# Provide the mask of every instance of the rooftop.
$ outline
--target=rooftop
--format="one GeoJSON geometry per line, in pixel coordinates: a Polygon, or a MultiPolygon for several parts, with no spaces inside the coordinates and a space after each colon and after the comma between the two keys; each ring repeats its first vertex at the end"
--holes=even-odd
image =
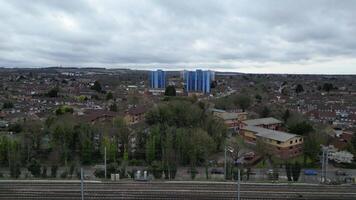
{"type": "Polygon", "coordinates": [[[285,132],[268,129],[254,126],[247,126],[242,129],[257,133],[256,134],[256,136],[258,136],[274,140],[278,141],[285,142],[293,138],[299,136],[297,135],[285,132]]]}
{"type": "Polygon", "coordinates": [[[247,124],[249,126],[267,125],[276,124],[283,123],[279,120],[271,117],[267,118],[263,118],[247,120],[243,121],[243,123],[247,124]]]}

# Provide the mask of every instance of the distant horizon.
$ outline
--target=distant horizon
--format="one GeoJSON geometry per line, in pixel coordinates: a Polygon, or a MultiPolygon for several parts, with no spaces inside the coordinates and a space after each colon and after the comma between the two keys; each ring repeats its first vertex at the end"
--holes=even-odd
{"type": "Polygon", "coordinates": [[[53,68],[66,69],[93,69],[118,70],[122,70],[143,71],[148,71],[163,70],[169,72],[177,72],[186,70],[190,71],[201,70],[208,70],[220,73],[227,73],[248,74],[256,74],[277,75],[321,75],[332,76],[334,75],[339,76],[346,75],[356,76],[356,73],[338,73],[340,74],[334,73],[281,73],[275,73],[269,72],[271,73],[259,72],[249,72],[221,70],[215,70],[208,68],[199,67],[193,68],[177,68],[173,69],[171,68],[165,69],[167,68],[146,68],[144,69],[140,68],[118,67],[98,67],[92,66],[88,67],[86,66],[79,67],[67,66],[49,66],[47,67],[43,66],[27,67],[12,67],[0,66],[0,68],[7,69],[49,69],[53,68]]]}
{"type": "Polygon", "coordinates": [[[356,1],[348,0],[302,0],[298,1],[276,0],[253,2],[246,0],[223,0],[219,1],[209,0],[182,1],[151,0],[141,1],[119,0],[37,1],[0,1],[0,66],[12,67],[53,66],[59,65],[76,67],[91,66],[110,68],[126,68],[142,70],[161,68],[168,70],[200,68],[220,71],[264,74],[356,74],[356,43],[354,37],[356,33],[356,1]]]}

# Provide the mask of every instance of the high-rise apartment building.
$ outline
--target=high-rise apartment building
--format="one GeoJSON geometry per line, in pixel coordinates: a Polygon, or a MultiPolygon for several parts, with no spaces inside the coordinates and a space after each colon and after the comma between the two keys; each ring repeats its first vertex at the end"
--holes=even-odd
{"type": "Polygon", "coordinates": [[[185,90],[188,92],[195,92],[210,93],[211,83],[213,77],[211,71],[195,70],[197,71],[184,71],[183,78],[184,78],[185,86],[185,90]]]}
{"type": "Polygon", "coordinates": [[[166,72],[162,70],[158,70],[154,71],[151,71],[150,76],[150,87],[156,89],[162,89],[166,88],[166,81],[167,83],[166,76],[166,72]]]}

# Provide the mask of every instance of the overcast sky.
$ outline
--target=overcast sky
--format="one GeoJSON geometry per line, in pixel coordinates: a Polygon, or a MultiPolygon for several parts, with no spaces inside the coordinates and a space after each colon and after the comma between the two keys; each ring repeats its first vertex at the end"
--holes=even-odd
{"type": "Polygon", "coordinates": [[[0,0],[0,67],[43,67],[54,66],[77,67],[104,67],[111,68],[128,67],[138,69],[152,69],[156,68],[177,69],[207,68],[216,70],[261,73],[319,73],[356,74],[356,0],[350,0],[195,0],[45,0],[0,0]]]}

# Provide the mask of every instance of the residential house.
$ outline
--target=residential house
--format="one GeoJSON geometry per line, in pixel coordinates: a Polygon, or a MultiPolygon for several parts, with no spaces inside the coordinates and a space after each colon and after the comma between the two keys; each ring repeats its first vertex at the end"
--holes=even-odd
{"type": "Polygon", "coordinates": [[[134,107],[129,109],[126,113],[125,117],[126,121],[130,124],[135,124],[143,120],[144,120],[144,116],[146,112],[146,108],[142,106],[138,106],[140,107],[134,107]]]}
{"type": "Polygon", "coordinates": [[[334,134],[335,139],[333,140],[332,145],[339,149],[346,149],[346,148],[348,144],[351,140],[353,136],[354,133],[350,131],[345,131],[341,130],[339,131],[335,131],[335,136],[334,134]]]}
{"type": "Polygon", "coordinates": [[[83,114],[83,116],[84,120],[92,123],[99,122],[108,121],[112,121],[114,117],[115,117],[119,114],[118,113],[110,111],[104,110],[86,110],[83,114]]]}

